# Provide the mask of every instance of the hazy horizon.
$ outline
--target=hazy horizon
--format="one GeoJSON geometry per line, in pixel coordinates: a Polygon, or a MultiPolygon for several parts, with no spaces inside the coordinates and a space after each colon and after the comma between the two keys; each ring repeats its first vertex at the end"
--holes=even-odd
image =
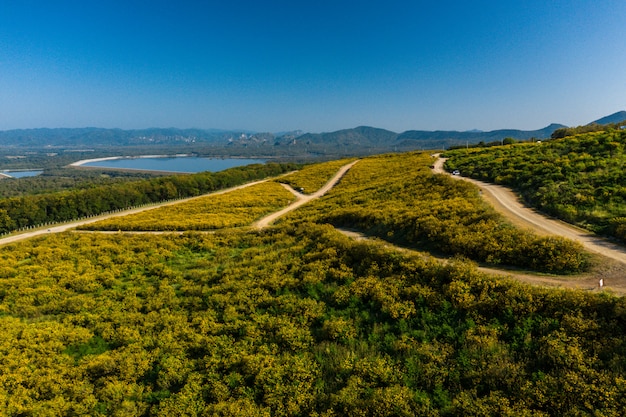
{"type": "MultiPolygon", "coordinates": [[[[230,129],[215,128],[213,127],[205,128],[199,127],[153,126],[134,128],[103,127],[97,126],[81,126],[69,127],[65,126],[51,127],[43,126],[39,127],[27,128],[0,129],[0,131],[40,130],[49,129],[105,129],[130,131],[157,130],[165,130],[172,129],[184,131],[187,130],[198,130],[224,132],[230,132],[252,134],[270,133],[275,134],[288,133],[300,131],[304,134],[308,133],[315,134],[330,133],[341,130],[348,130],[360,127],[367,127],[387,130],[396,133],[402,133],[410,130],[417,131],[432,131],[425,129],[420,129],[414,128],[401,131],[396,131],[369,125],[362,125],[358,126],[345,127],[334,130],[324,131],[306,131],[302,129],[267,131],[258,131],[247,129],[240,129],[236,128],[230,129]]],[[[560,124],[557,122],[552,122],[545,126],[535,128],[521,129],[506,127],[486,130],[484,129],[469,129],[465,130],[443,129],[432,130],[433,131],[447,131],[470,132],[487,132],[501,130],[514,130],[529,131],[540,130],[554,124],[560,124]]],[[[580,123],[575,126],[584,125],[592,121],[585,123],[580,123]]]]}

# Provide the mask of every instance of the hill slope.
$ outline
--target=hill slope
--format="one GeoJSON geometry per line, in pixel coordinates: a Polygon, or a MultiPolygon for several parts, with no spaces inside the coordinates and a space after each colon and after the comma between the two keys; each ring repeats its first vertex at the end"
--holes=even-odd
{"type": "MultiPolygon", "coordinates": [[[[566,291],[537,288],[483,275],[470,262],[455,260],[445,264],[425,256],[388,250],[380,244],[349,240],[323,221],[324,215],[337,222],[356,220],[365,228],[384,224],[388,229],[379,231],[387,238],[399,235],[393,231],[412,217],[421,227],[402,227],[420,240],[438,233],[448,234],[464,247],[491,232],[507,229],[493,224],[475,189],[468,184],[430,173],[428,154],[382,156],[360,161],[329,195],[293,213],[284,222],[261,232],[249,229],[220,232],[146,235],[81,233],[51,234],[7,247],[0,255],[0,406],[6,415],[113,415],[136,416],[205,415],[287,416],[302,415],[425,416],[429,417],[495,415],[523,416],[620,415],[626,406],[626,326],[623,300],[604,293],[566,291]],[[474,235],[458,231],[459,220],[441,218],[444,211],[456,211],[467,222],[471,199],[482,211],[472,221],[483,228],[474,235]],[[449,200],[432,205],[433,197],[449,200]],[[333,205],[332,210],[320,210],[320,205],[333,205]]],[[[510,239],[486,239],[476,249],[507,247],[510,239]]],[[[536,248],[552,253],[555,246],[543,243],[536,248]]]]}
{"type": "Polygon", "coordinates": [[[626,111],[620,111],[607,116],[606,116],[595,121],[590,124],[607,124],[618,123],[626,120],[626,111]]]}
{"type": "Polygon", "coordinates": [[[86,127],[88,128],[47,128],[0,131],[0,144],[7,146],[32,147],[58,146],[85,147],[131,146],[142,145],[175,144],[190,143],[197,141],[209,142],[224,141],[239,133],[216,130],[163,128],[153,128],[137,130],[107,129],[103,128],[86,127]]]}
{"type": "Polygon", "coordinates": [[[545,142],[540,145],[522,144],[486,149],[447,153],[450,157],[448,164],[449,169],[459,169],[466,176],[512,187],[522,194],[526,202],[556,217],[579,226],[626,241],[626,180],[623,174],[623,168],[626,163],[626,130],[609,130],[585,133],[545,142]]]}
{"type": "Polygon", "coordinates": [[[404,143],[411,141],[418,141],[432,143],[439,143],[446,146],[439,146],[439,148],[446,148],[452,145],[464,144],[468,142],[471,144],[482,142],[489,142],[500,141],[506,138],[511,138],[519,140],[526,140],[532,138],[542,139],[547,138],[557,129],[566,126],[558,124],[552,124],[542,129],[528,131],[509,129],[504,129],[485,132],[479,131],[468,131],[464,132],[454,131],[407,131],[397,136],[397,141],[404,143]]]}

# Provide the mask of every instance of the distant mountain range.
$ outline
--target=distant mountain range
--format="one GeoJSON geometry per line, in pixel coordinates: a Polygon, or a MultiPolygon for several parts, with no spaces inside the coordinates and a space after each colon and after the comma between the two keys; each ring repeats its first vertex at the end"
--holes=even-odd
{"type": "Polygon", "coordinates": [[[554,131],[565,126],[560,124],[552,124],[542,129],[530,131],[508,129],[504,129],[484,132],[475,130],[462,132],[456,131],[408,131],[398,135],[397,140],[403,143],[408,143],[418,141],[422,143],[429,142],[435,144],[441,144],[441,148],[468,143],[474,144],[482,142],[487,143],[501,141],[506,138],[512,138],[518,140],[527,140],[532,138],[541,139],[549,138],[554,131]]]}
{"type": "Polygon", "coordinates": [[[202,142],[225,141],[232,136],[233,132],[214,129],[187,129],[165,128],[153,128],[138,130],[111,129],[88,127],[86,128],[47,128],[0,131],[0,146],[41,147],[98,147],[150,145],[202,142]]]}
{"type": "MultiPolygon", "coordinates": [[[[488,131],[429,131],[413,130],[397,133],[383,129],[363,126],[326,133],[304,133],[300,131],[274,133],[254,133],[243,131],[236,131],[192,129],[158,128],[135,130],[92,128],[29,129],[0,131],[0,148],[90,148],[101,149],[130,146],[141,147],[152,146],[173,147],[185,145],[187,149],[200,146],[204,148],[211,147],[219,148],[234,155],[245,149],[248,153],[255,149],[257,154],[288,155],[308,153],[313,154],[342,154],[351,155],[422,149],[446,149],[452,146],[470,144],[499,142],[506,138],[521,140],[549,138],[555,130],[566,126],[559,124],[552,124],[542,129],[529,131],[508,129],[488,131]]],[[[626,111],[621,111],[591,122],[601,124],[614,123],[626,120],[626,111]]]]}

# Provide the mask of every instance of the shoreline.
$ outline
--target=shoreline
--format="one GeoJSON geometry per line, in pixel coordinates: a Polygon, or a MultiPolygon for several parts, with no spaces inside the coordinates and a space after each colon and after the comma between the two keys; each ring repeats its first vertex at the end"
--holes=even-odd
{"type": "Polygon", "coordinates": [[[143,168],[119,167],[84,165],[86,164],[118,160],[129,160],[167,158],[194,158],[220,160],[246,159],[250,160],[255,159],[267,162],[267,159],[244,157],[228,157],[224,156],[212,157],[201,156],[193,154],[160,154],[129,156],[115,156],[96,158],[85,159],[77,161],[67,165],[68,168],[85,169],[110,170],[115,171],[140,172],[159,174],[191,174],[196,171],[172,170],[165,169],[143,168]]]}
{"type": "MultiPolygon", "coordinates": [[[[174,155],[151,155],[129,156],[118,156],[97,158],[80,160],[69,164],[69,166],[76,167],[81,167],[85,164],[89,163],[107,161],[111,160],[128,159],[133,159],[156,158],[162,158],[185,157],[192,157],[192,154],[176,154],[174,155]]],[[[102,168],[100,167],[86,167],[89,168],[102,168]]]]}
{"type": "Polygon", "coordinates": [[[13,179],[18,179],[24,177],[30,177],[39,175],[44,172],[44,168],[39,168],[33,169],[25,168],[23,169],[4,169],[0,171],[0,179],[4,179],[8,178],[13,179]],[[21,173],[36,173],[32,175],[17,176],[10,174],[14,173],[18,174],[21,173]]]}

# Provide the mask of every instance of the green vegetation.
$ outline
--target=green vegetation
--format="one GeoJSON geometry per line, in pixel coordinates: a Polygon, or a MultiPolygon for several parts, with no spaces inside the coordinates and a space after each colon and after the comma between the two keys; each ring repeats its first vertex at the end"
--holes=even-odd
{"type": "Polygon", "coordinates": [[[266,182],[230,192],[226,194],[211,195],[194,199],[190,201],[167,206],[121,217],[115,217],[80,227],[86,230],[164,231],[210,230],[233,227],[247,226],[264,215],[277,211],[286,206],[294,200],[294,195],[276,182],[266,182]]]}
{"type": "MultiPolygon", "coordinates": [[[[474,143],[471,145],[473,149],[477,147],[479,148],[492,147],[497,146],[508,145],[524,141],[519,141],[514,139],[510,137],[507,137],[500,140],[488,142],[481,141],[477,143],[474,143]]],[[[448,147],[449,150],[462,149],[467,149],[467,145],[456,145],[448,147]]],[[[530,138],[529,141],[531,142],[535,142],[537,138],[530,138]]]]}
{"type": "Polygon", "coordinates": [[[481,275],[471,265],[461,262],[448,265],[390,252],[374,244],[351,241],[328,226],[306,223],[259,232],[141,236],[82,234],[53,235],[3,248],[0,257],[0,356],[0,408],[8,416],[27,415],[353,415],[453,416],[460,415],[619,415],[626,407],[625,300],[600,294],[534,288],[481,275]]]}
{"type": "Polygon", "coordinates": [[[105,171],[86,169],[74,169],[67,168],[63,169],[57,169],[45,170],[43,174],[36,176],[17,179],[0,179],[0,198],[17,197],[39,194],[44,194],[67,190],[73,190],[86,189],[123,182],[135,181],[165,175],[156,173],[121,171],[105,171]]]}
{"type": "MultiPolygon", "coordinates": [[[[586,265],[581,248],[565,240],[541,238],[511,227],[482,201],[474,186],[429,172],[430,156],[413,153],[366,158],[358,162],[326,196],[303,206],[270,228],[258,231],[247,228],[176,234],[74,233],[53,234],[1,247],[0,265],[0,415],[183,416],[243,415],[250,416],[435,416],[619,416],[626,407],[626,299],[602,293],[537,288],[480,273],[472,263],[458,258],[445,263],[430,257],[391,250],[378,243],[353,241],[328,224],[356,228],[392,241],[481,260],[571,271],[586,265]]],[[[139,227],[140,220],[178,228],[187,216],[189,227],[211,228],[202,218],[220,215],[230,223],[242,207],[250,214],[229,224],[249,224],[261,214],[294,197],[277,183],[271,181],[226,194],[199,198],[177,207],[165,207],[122,220],[112,229],[139,227]]],[[[293,183],[324,184],[342,163],[332,169],[311,167],[293,183]]]]}
{"type": "Polygon", "coordinates": [[[62,222],[92,216],[111,211],[172,199],[195,196],[245,183],[249,181],[274,176],[291,171],[297,166],[293,164],[285,164],[267,163],[234,168],[215,173],[206,172],[195,174],[170,176],[138,181],[99,186],[91,188],[37,195],[0,199],[0,233],[10,232],[21,228],[32,227],[54,222],[62,222]]]}
{"type": "Polygon", "coordinates": [[[447,168],[459,169],[465,176],[509,186],[518,191],[527,202],[545,212],[598,233],[609,235],[626,241],[626,178],[623,174],[626,161],[626,130],[607,129],[603,131],[586,133],[538,144],[517,145],[481,150],[472,149],[448,152],[447,168]]]}
{"type": "Polygon", "coordinates": [[[451,255],[461,255],[477,261],[498,264],[510,265],[551,272],[564,273],[585,270],[588,261],[580,244],[558,237],[539,237],[528,231],[522,231],[505,222],[501,215],[483,201],[476,187],[468,183],[456,181],[443,175],[433,175],[428,167],[432,162],[431,156],[421,153],[407,153],[399,155],[388,155],[366,158],[357,163],[325,198],[311,203],[289,217],[294,223],[304,220],[332,224],[339,227],[354,228],[396,243],[410,245],[451,255]]]}
{"type": "Polygon", "coordinates": [[[304,166],[301,170],[287,176],[281,177],[278,181],[289,185],[296,190],[302,189],[304,194],[312,194],[326,184],[327,181],[343,166],[352,161],[351,159],[342,159],[339,160],[309,165],[304,166]]]}
{"type": "Polygon", "coordinates": [[[616,130],[626,125],[626,120],[618,123],[607,124],[603,124],[593,123],[581,126],[573,127],[565,127],[557,129],[552,133],[551,138],[556,139],[592,132],[603,132],[609,130],[616,130]]]}

